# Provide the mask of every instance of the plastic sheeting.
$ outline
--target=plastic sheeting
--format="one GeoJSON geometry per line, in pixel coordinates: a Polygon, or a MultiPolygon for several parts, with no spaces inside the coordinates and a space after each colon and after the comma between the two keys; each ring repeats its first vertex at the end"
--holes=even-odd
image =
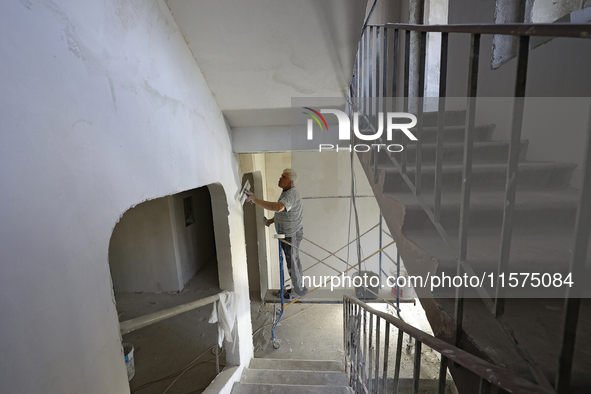
{"type": "Polygon", "coordinates": [[[235,325],[237,310],[236,311],[237,303],[237,298],[235,294],[228,291],[224,291],[219,295],[221,300],[214,302],[212,313],[209,319],[209,323],[218,323],[218,345],[222,347],[224,336],[227,342],[233,343],[234,342],[232,333],[235,325]]]}

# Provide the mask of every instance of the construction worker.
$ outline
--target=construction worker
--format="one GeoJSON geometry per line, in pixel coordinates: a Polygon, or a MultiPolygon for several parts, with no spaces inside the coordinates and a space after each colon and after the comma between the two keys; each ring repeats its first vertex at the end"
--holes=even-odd
{"type": "Polygon", "coordinates": [[[284,242],[281,243],[290,276],[292,281],[293,291],[296,296],[293,295],[290,289],[287,293],[287,299],[295,299],[304,295],[309,291],[303,286],[302,279],[302,270],[299,255],[299,248],[303,235],[303,206],[301,197],[295,186],[298,177],[296,172],[288,168],[283,171],[279,180],[278,185],[283,190],[277,202],[264,201],[259,199],[251,192],[246,192],[249,198],[249,200],[267,210],[275,212],[274,218],[268,219],[266,225],[269,226],[274,223],[278,234],[285,234],[284,242]]]}

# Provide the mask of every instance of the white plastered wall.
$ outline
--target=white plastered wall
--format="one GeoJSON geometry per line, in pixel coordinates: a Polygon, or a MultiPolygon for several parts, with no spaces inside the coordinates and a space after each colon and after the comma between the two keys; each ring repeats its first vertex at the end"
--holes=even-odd
{"type": "Polygon", "coordinates": [[[238,348],[229,361],[244,365],[252,355],[250,316],[247,287],[242,210],[233,197],[239,185],[237,162],[232,152],[227,124],[163,0],[122,2],[99,0],[82,2],[28,0],[1,3],[0,10],[0,87],[0,207],[0,247],[2,251],[0,283],[0,393],[129,393],[108,262],[109,239],[117,221],[126,210],[143,201],[210,184],[220,272],[220,285],[238,293],[238,348]]]}

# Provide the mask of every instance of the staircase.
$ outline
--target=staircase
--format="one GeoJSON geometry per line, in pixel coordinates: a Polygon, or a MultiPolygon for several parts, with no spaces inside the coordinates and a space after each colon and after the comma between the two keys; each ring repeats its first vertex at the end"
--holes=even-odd
{"type": "MultiPolygon", "coordinates": [[[[567,163],[527,161],[528,140],[521,143],[510,265],[510,272],[567,272],[572,255],[573,232],[579,192],[568,187],[576,164],[567,163]]],[[[465,300],[463,330],[461,347],[478,356],[514,371],[532,381],[543,379],[554,382],[562,332],[564,299],[507,299],[503,319],[496,319],[477,293],[470,298],[465,300]]],[[[409,275],[441,274],[455,275],[457,259],[431,222],[399,172],[385,152],[380,152],[378,158],[378,173],[374,174],[371,152],[358,154],[386,221],[396,240],[409,275]]],[[[475,135],[470,206],[470,227],[468,239],[468,259],[476,274],[497,272],[500,248],[509,142],[492,140],[494,125],[482,125],[474,130],[475,135]]],[[[443,168],[440,224],[456,245],[459,231],[465,111],[446,113],[443,150],[443,168]]],[[[453,343],[455,301],[453,292],[435,291],[431,294],[418,294],[436,336],[453,343]]],[[[436,113],[425,113],[422,136],[422,198],[433,211],[434,204],[435,153],[436,143],[436,113]]],[[[591,345],[578,342],[572,380],[573,391],[591,386],[587,371],[591,370],[591,345]]],[[[580,314],[577,337],[584,338],[591,334],[590,304],[584,300],[580,314]]],[[[415,183],[416,143],[409,143],[406,149],[408,178],[415,183]]],[[[454,376],[461,392],[470,392],[461,389],[457,370],[454,376]]],[[[495,291],[489,289],[489,293],[494,301],[495,291]]],[[[563,289],[554,296],[563,297],[563,289]]]]}
{"type": "MultiPolygon", "coordinates": [[[[248,368],[244,370],[240,381],[234,384],[232,394],[352,394],[353,390],[349,386],[349,379],[341,362],[335,361],[301,360],[286,360],[253,358],[248,368]]],[[[421,394],[436,394],[438,389],[438,380],[421,379],[419,385],[421,394]]],[[[409,394],[413,393],[412,379],[401,379],[398,386],[398,394],[409,394]]],[[[456,392],[453,386],[449,380],[446,385],[445,394],[451,394],[456,392]]],[[[388,379],[387,386],[387,392],[393,392],[393,379],[388,379]]]]}
{"type": "Polygon", "coordinates": [[[232,394],[296,394],[303,393],[316,394],[349,394],[353,392],[348,383],[348,379],[341,362],[334,361],[266,359],[253,358],[248,368],[244,370],[240,381],[234,384],[232,394]]]}

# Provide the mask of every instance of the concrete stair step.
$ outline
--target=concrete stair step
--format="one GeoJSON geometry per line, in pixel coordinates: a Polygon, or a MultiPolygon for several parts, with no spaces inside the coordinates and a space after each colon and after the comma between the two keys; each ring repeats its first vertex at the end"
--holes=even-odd
{"type": "MultiPolygon", "coordinates": [[[[424,394],[438,394],[438,380],[434,379],[419,379],[419,393],[424,394]]],[[[414,386],[414,379],[400,379],[398,385],[398,394],[412,394],[414,386]]],[[[453,382],[448,380],[446,383],[445,394],[451,394],[455,392],[454,389],[453,382]]],[[[387,387],[385,392],[390,393],[394,393],[394,381],[391,377],[387,381],[387,387]]],[[[384,380],[380,379],[379,387],[382,388],[383,381],[384,380]]]]}
{"type": "MultiPolygon", "coordinates": [[[[414,380],[409,378],[400,378],[398,384],[398,390],[394,392],[394,378],[387,378],[387,384],[384,391],[383,381],[384,382],[383,378],[378,378],[377,387],[373,387],[375,392],[382,393],[413,394],[414,380]]],[[[439,383],[437,379],[419,379],[419,394],[438,394],[438,385],[439,383]]],[[[446,383],[445,394],[452,394],[457,392],[452,381],[448,380],[446,383]]]]}
{"type": "MultiPolygon", "coordinates": [[[[461,125],[456,126],[452,125],[446,125],[444,128],[444,143],[459,143],[464,142],[465,126],[461,125]]],[[[474,127],[474,142],[483,142],[490,141],[493,132],[495,128],[495,124],[489,124],[474,127]]],[[[434,144],[437,140],[437,133],[438,127],[434,126],[422,126],[421,138],[422,144],[434,144]]],[[[404,134],[400,132],[395,132],[392,143],[401,143],[404,134]]],[[[372,129],[361,129],[360,131],[364,134],[372,134],[374,133],[372,129]]],[[[418,137],[417,130],[417,126],[409,129],[414,135],[418,137]]],[[[412,146],[415,142],[406,139],[407,145],[412,146]]],[[[385,131],[383,136],[386,136],[385,131]]]]}
{"type": "MultiPolygon", "coordinates": [[[[474,162],[478,163],[489,162],[507,163],[509,148],[509,141],[489,141],[487,142],[476,142],[474,145],[474,162]]],[[[457,142],[443,144],[443,164],[456,163],[463,163],[463,143],[457,142]]],[[[437,145],[434,143],[424,143],[422,146],[422,164],[434,164],[436,157],[436,149],[437,145]]],[[[405,148],[408,162],[415,163],[416,159],[416,143],[410,143],[405,148]]],[[[524,160],[528,146],[528,141],[524,139],[521,143],[520,160],[524,160]]],[[[388,164],[390,159],[385,152],[380,152],[380,164],[388,164]]],[[[395,158],[400,162],[401,153],[396,153],[395,158]]]]}
{"type": "MultiPolygon", "coordinates": [[[[573,228],[557,228],[533,226],[529,228],[514,228],[512,234],[510,272],[523,273],[529,272],[550,273],[560,273],[564,275],[569,272],[572,255],[572,246],[574,241],[573,228]]],[[[468,260],[476,274],[497,272],[501,239],[501,228],[471,228],[468,237],[468,260]]],[[[406,237],[431,256],[437,264],[437,272],[444,272],[455,275],[456,257],[450,248],[443,240],[433,226],[427,226],[422,230],[410,230],[406,232],[406,237]]],[[[445,230],[453,241],[458,243],[458,228],[449,228],[445,230]]],[[[549,287],[539,289],[549,296],[555,296],[549,287]]],[[[590,273],[586,275],[575,279],[579,281],[588,281],[590,273]]],[[[563,297],[566,287],[558,288],[558,296],[563,297]]],[[[588,253],[587,262],[591,264],[591,253],[588,253]]],[[[590,295],[590,289],[585,289],[585,294],[590,295]]]]}
{"type": "MultiPolygon", "coordinates": [[[[461,125],[459,126],[446,126],[444,129],[444,143],[459,143],[464,141],[465,126],[461,125]]],[[[491,124],[487,125],[482,125],[474,127],[474,142],[481,142],[490,141],[493,132],[495,128],[495,124],[491,124]]],[[[421,134],[421,140],[423,144],[436,143],[437,139],[437,126],[423,126],[421,134]]],[[[417,127],[410,129],[414,135],[418,137],[417,132],[417,127]]],[[[409,145],[413,143],[410,141],[409,145]]]]}
{"type": "MultiPolygon", "coordinates": [[[[466,114],[466,110],[461,110],[457,111],[445,111],[444,124],[447,126],[461,126],[465,125],[466,114]]],[[[422,117],[423,127],[437,128],[438,112],[423,112],[422,117]]],[[[364,117],[360,117],[359,122],[359,126],[360,130],[365,129],[364,124],[367,125],[364,119],[364,117]]],[[[377,124],[374,118],[372,123],[377,124]]],[[[418,113],[414,113],[418,117],[418,113]]]]}
{"type": "Polygon", "coordinates": [[[330,360],[294,360],[276,359],[254,358],[250,361],[249,369],[254,370],[258,369],[273,370],[309,371],[321,371],[344,372],[344,368],[342,362],[330,360]]]}
{"type": "MultiPolygon", "coordinates": [[[[518,187],[543,188],[566,188],[571,178],[576,165],[571,163],[543,162],[524,162],[519,164],[517,179],[518,187]]],[[[491,190],[501,190],[505,189],[507,167],[506,163],[475,163],[472,167],[472,190],[482,189],[491,190]]],[[[442,183],[444,191],[457,191],[461,190],[463,166],[459,165],[444,165],[442,183]]],[[[398,169],[392,165],[379,167],[385,171],[386,177],[384,187],[384,192],[390,192],[409,191],[408,187],[400,175],[398,169]]],[[[423,191],[427,192],[434,189],[435,171],[435,165],[423,165],[422,170],[422,181],[423,191]]],[[[414,184],[415,168],[408,166],[407,174],[414,184]]]]}
{"type": "Polygon", "coordinates": [[[313,385],[298,385],[276,384],[246,383],[234,383],[232,394],[353,394],[353,390],[347,386],[335,386],[313,385]]]}
{"type": "MultiPolygon", "coordinates": [[[[460,110],[456,111],[445,111],[445,125],[452,125],[456,126],[465,124],[466,114],[466,110],[460,110]]],[[[437,126],[438,112],[423,112],[423,126],[429,126],[433,127],[437,126]]]]}
{"type": "MultiPolygon", "coordinates": [[[[579,192],[568,187],[567,189],[517,190],[514,218],[514,226],[550,226],[573,227],[578,204],[579,192]]],[[[484,191],[478,190],[471,193],[470,208],[470,227],[501,227],[505,202],[505,190],[484,191]]],[[[411,193],[396,193],[388,192],[387,195],[393,199],[404,204],[406,208],[403,229],[408,230],[422,229],[425,225],[430,225],[429,219],[415,196],[411,193]]],[[[459,226],[461,199],[461,192],[442,193],[441,200],[441,216],[440,223],[446,228],[451,228],[459,226]]],[[[421,195],[432,211],[434,208],[434,197],[432,193],[421,195]]]]}
{"type": "Polygon", "coordinates": [[[335,386],[348,386],[348,377],[344,372],[328,371],[303,371],[281,370],[255,369],[245,369],[240,381],[242,383],[276,384],[291,385],[335,386]]]}

